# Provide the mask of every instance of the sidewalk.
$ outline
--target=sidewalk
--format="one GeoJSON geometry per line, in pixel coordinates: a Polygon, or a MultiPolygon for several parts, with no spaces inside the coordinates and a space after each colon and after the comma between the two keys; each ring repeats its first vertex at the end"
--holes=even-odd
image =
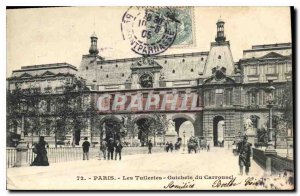
{"type": "MultiPolygon", "coordinates": [[[[263,176],[264,171],[252,160],[249,176],[238,176],[238,158],[231,153],[231,150],[216,148],[212,148],[210,152],[202,151],[197,154],[183,154],[179,152],[167,153],[144,154],[123,156],[121,161],[109,160],[96,160],[82,161],[84,160],[70,162],[50,164],[50,167],[34,167],[12,168],[7,169],[7,187],[10,189],[24,189],[28,190],[35,189],[90,190],[121,189],[164,189],[171,182],[181,185],[185,183],[194,184],[193,189],[217,189],[212,186],[216,179],[196,179],[197,176],[231,176],[236,177],[236,182],[244,182],[247,177],[252,176],[257,179],[263,176]],[[143,179],[136,180],[136,176],[147,176],[147,178],[163,178],[160,180],[141,180],[143,179]],[[174,180],[180,176],[183,177],[191,176],[192,180],[174,180]]],[[[238,185],[226,188],[229,189],[256,189],[263,187],[251,186],[245,187],[243,183],[238,185]]],[[[226,189],[225,187],[220,189],[226,189]]]]}

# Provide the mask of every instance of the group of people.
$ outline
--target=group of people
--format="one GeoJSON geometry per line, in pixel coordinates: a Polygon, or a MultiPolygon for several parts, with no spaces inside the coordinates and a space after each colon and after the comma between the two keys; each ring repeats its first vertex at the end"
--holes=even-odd
{"type": "Polygon", "coordinates": [[[168,151],[172,152],[174,148],[174,146],[172,142],[168,143],[170,142],[167,142],[165,148],[166,152],[170,152],[168,151]]]}
{"type": "MultiPolygon", "coordinates": [[[[239,157],[239,161],[238,159],[240,170],[240,175],[242,175],[245,166],[245,172],[247,176],[249,172],[250,162],[250,158],[252,155],[252,149],[251,144],[247,141],[248,137],[243,135],[243,140],[237,143],[237,153],[239,157]]],[[[123,146],[119,140],[114,141],[111,137],[108,141],[103,140],[100,146],[100,150],[103,154],[104,159],[110,160],[117,159],[118,156],[120,161],[122,157],[122,150],[123,146]],[[114,155],[115,152],[115,157],[114,155]]],[[[39,142],[33,146],[33,151],[36,155],[35,159],[31,164],[31,166],[49,166],[46,148],[48,145],[43,136],[41,136],[39,142]]],[[[85,137],[85,140],[82,145],[83,151],[83,160],[89,160],[89,153],[90,143],[87,137],[85,137]]],[[[165,148],[166,152],[173,151],[174,146],[172,142],[167,142],[165,148]]],[[[148,146],[148,154],[152,153],[153,144],[149,139],[148,146]]],[[[207,151],[209,151],[209,143],[207,146],[207,151]]]]}
{"type": "MultiPolygon", "coordinates": [[[[122,156],[122,147],[123,149],[122,143],[118,140],[117,139],[115,143],[113,139],[113,138],[108,139],[108,142],[104,140],[103,140],[100,146],[100,151],[102,152],[103,156],[103,158],[109,160],[113,160],[115,158],[116,161],[119,154],[119,160],[121,160],[122,156]],[[115,152],[115,156],[114,158],[114,154],[115,152]]],[[[99,155],[99,159],[101,159],[101,155],[99,155]]]]}

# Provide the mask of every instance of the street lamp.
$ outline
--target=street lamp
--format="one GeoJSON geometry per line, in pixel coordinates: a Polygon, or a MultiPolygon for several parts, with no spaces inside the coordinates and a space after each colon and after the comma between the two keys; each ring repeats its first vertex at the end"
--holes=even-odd
{"type": "Polygon", "coordinates": [[[273,93],[276,87],[272,86],[272,80],[269,80],[269,85],[265,90],[267,94],[267,106],[269,109],[269,140],[267,148],[265,149],[266,163],[266,175],[272,175],[272,157],[276,155],[277,153],[274,148],[273,142],[273,138],[272,133],[273,135],[272,120],[272,109],[274,105],[274,102],[273,93]]]}
{"type": "Polygon", "coordinates": [[[24,127],[25,115],[27,111],[28,107],[25,99],[21,99],[20,102],[20,111],[22,115],[21,133],[20,138],[19,144],[16,147],[16,152],[17,150],[16,157],[16,161],[15,166],[17,167],[24,166],[26,165],[27,155],[28,148],[25,141],[24,140],[24,127]]]}
{"type": "Polygon", "coordinates": [[[274,150],[273,138],[273,134],[272,119],[272,111],[274,104],[274,97],[273,93],[275,89],[275,87],[271,85],[273,81],[271,80],[269,80],[269,85],[265,90],[265,91],[267,94],[267,106],[269,109],[269,140],[267,148],[269,150],[274,150]]]}
{"type": "Polygon", "coordinates": [[[186,133],[184,129],[183,134],[183,139],[184,137],[183,141],[184,140],[183,148],[183,152],[185,152],[185,135],[186,133]]]}
{"type": "Polygon", "coordinates": [[[25,127],[25,115],[28,109],[28,106],[25,99],[21,99],[20,102],[20,112],[22,116],[21,121],[21,131],[19,144],[23,142],[24,142],[25,134],[24,125],[25,127]]]}

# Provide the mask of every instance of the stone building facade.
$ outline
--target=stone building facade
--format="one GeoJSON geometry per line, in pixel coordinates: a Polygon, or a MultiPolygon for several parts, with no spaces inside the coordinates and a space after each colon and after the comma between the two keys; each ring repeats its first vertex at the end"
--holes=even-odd
{"type": "MultiPolygon", "coordinates": [[[[125,107],[117,110],[110,104],[108,111],[98,111],[99,119],[89,119],[90,126],[81,132],[80,138],[87,136],[91,138],[91,133],[114,129],[118,132],[123,129],[124,116],[131,114],[133,122],[137,124],[157,113],[162,113],[170,123],[165,137],[175,141],[179,137],[195,135],[203,137],[216,146],[223,142],[224,146],[231,145],[238,135],[246,134],[245,125],[246,119],[251,118],[254,133],[258,129],[266,126],[269,111],[267,107],[265,89],[268,85],[268,81],[272,80],[276,89],[275,94],[280,95],[287,82],[292,80],[292,43],[257,45],[243,52],[243,58],[234,63],[230,47],[230,42],[226,40],[224,31],[225,21],[217,20],[217,33],[215,41],[211,43],[209,51],[190,53],[178,54],[107,60],[99,52],[97,44],[98,38],[94,33],[91,37],[91,46],[87,55],[83,55],[78,71],[71,65],[69,69],[79,77],[85,79],[89,92],[89,104],[97,110],[99,97],[106,97],[110,103],[116,99],[125,101],[117,107],[125,107]],[[135,97],[141,96],[142,108],[136,108],[132,110],[127,109],[135,97]],[[155,95],[159,99],[155,104],[152,99],[155,95]],[[146,108],[147,100],[153,107],[146,108]],[[167,100],[176,100],[173,108],[172,102],[167,100]],[[188,108],[180,107],[185,104],[188,108]],[[166,102],[162,110],[162,104],[166,102]]],[[[23,69],[14,71],[12,76],[8,81],[9,88],[13,88],[13,83],[17,80],[16,73],[22,72],[23,78],[19,76],[23,81],[27,74],[32,75],[29,69],[23,69]]],[[[47,68],[51,74],[52,66],[47,68]]],[[[274,110],[279,116],[280,110],[274,110]]],[[[93,139],[99,141],[99,135],[93,139]]]]}

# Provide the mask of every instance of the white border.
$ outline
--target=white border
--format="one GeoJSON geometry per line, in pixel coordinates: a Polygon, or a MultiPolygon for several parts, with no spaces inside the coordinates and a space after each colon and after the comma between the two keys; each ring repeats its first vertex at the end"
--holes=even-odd
{"type": "MultiPolygon", "coordinates": [[[[6,6],[118,6],[141,5],[154,5],[195,6],[295,6],[295,9],[300,9],[300,1],[298,0],[257,0],[246,1],[238,0],[207,0],[203,1],[195,0],[154,0],[149,1],[145,0],[128,0],[124,1],[120,0],[107,0],[105,1],[95,0],[32,0],[20,1],[22,0],[2,0],[0,3],[0,42],[1,44],[0,51],[1,73],[0,71],[1,83],[0,99],[1,113],[0,121],[1,127],[1,138],[0,142],[1,146],[1,153],[3,158],[1,162],[1,177],[0,190],[2,195],[16,194],[16,192],[10,192],[6,191],[6,177],[5,154],[6,139],[5,135],[6,127],[6,103],[6,52],[6,6]]],[[[63,192],[48,192],[49,195],[73,194],[77,194],[73,192],[69,193],[63,192]]],[[[299,190],[299,167],[297,167],[297,187],[299,190]]],[[[273,194],[273,192],[261,193],[251,192],[250,194],[256,195],[265,194],[273,194]]],[[[297,81],[297,97],[299,97],[300,87],[297,81]]],[[[299,20],[296,20],[297,33],[299,31],[299,20]]],[[[296,56],[299,57],[299,46],[296,42],[297,52],[296,56]]],[[[297,116],[296,124],[296,128],[299,127],[299,116],[297,116]]],[[[298,144],[300,132],[297,133],[296,143],[298,144]]],[[[297,70],[297,74],[299,77],[300,70],[296,64],[297,70]]],[[[104,192],[94,193],[104,195],[109,194],[104,192]]],[[[36,194],[31,192],[24,192],[21,194],[36,194]]],[[[210,195],[218,194],[218,192],[209,192],[210,195]]],[[[297,158],[299,158],[299,150],[297,147],[297,158]]],[[[162,194],[164,193],[153,192],[152,194],[162,194]]],[[[297,112],[299,108],[299,102],[297,102],[297,112]]],[[[234,192],[221,192],[223,193],[231,194],[234,192]]],[[[38,192],[37,194],[46,194],[44,192],[38,192]]],[[[80,192],[79,194],[86,194],[86,192],[80,192]]],[[[239,191],[234,194],[241,194],[239,191]]],[[[169,192],[169,194],[174,194],[174,192],[169,192]]],[[[133,193],[137,195],[141,193],[133,193]]],[[[115,194],[121,194],[119,193],[112,193],[115,194]]],[[[206,194],[202,192],[201,194],[206,194]]]]}

